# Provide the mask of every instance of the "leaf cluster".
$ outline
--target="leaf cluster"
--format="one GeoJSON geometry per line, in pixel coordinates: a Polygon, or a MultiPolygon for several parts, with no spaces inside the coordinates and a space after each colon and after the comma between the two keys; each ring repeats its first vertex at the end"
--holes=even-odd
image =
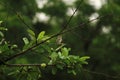
{"type": "MultiPolygon", "coordinates": [[[[9,75],[19,75],[18,80],[21,78],[22,79],[32,80],[34,79],[41,78],[43,75],[42,71],[44,71],[50,69],[50,74],[56,75],[58,71],[64,71],[70,74],[76,75],[78,71],[78,69],[81,69],[83,64],[89,64],[87,63],[89,62],[85,61],[91,57],[85,56],[81,57],[74,55],[70,55],[70,48],[66,48],[63,44],[59,46],[58,47],[56,43],[56,47],[52,48],[53,46],[54,45],[50,46],[50,45],[52,41],[53,40],[47,39],[51,37],[47,37],[49,36],[45,35],[45,31],[41,31],[37,36],[35,33],[35,32],[29,29],[27,31],[30,37],[31,38],[23,37],[23,39],[24,45],[22,49],[18,48],[20,47],[14,44],[10,44],[10,41],[9,43],[5,40],[2,42],[1,40],[0,49],[0,54],[2,54],[0,58],[0,62],[2,65],[0,66],[6,66],[6,68],[3,68],[5,73],[9,75]],[[28,51],[31,51],[30,54],[35,53],[39,53],[38,55],[42,57],[42,59],[45,59],[42,61],[44,62],[40,61],[41,63],[31,63],[33,64],[28,63],[29,61],[26,63],[24,63],[27,58],[25,58],[22,60],[24,64],[17,64],[14,62],[13,61],[11,65],[11,60],[15,59],[13,58],[19,59],[16,57],[26,54],[24,53],[28,51]],[[13,71],[10,71],[9,69],[10,67],[14,67],[13,71]],[[45,43],[43,43],[39,45],[37,45],[43,41],[45,41],[45,43]],[[42,51],[43,55],[43,57],[41,54],[42,51]],[[40,48],[43,47],[43,49],[40,48]],[[46,56],[47,58],[47,59],[45,58],[46,56]],[[33,76],[35,77],[30,77],[33,76]],[[20,53],[17,53],[18,52],[20,53]],[[14,57],[11,57],[12,56],[14,57]],[[18,67],[20,68],[17,68],[18,67]],[[6,71],[7,70],[9,71],[6,71]]],[[[2,29],[1,27],[1,30],[4,30],[4,28],[2,29]]],[[[4,36],[4,33],[3,34],[4,36]]],[[[49,71],[48,72],[49,74],[49,71]]]]}

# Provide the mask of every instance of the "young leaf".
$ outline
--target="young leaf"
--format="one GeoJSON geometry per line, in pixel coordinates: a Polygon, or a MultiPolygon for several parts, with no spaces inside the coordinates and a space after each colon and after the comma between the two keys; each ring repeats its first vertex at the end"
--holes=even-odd
{"type": "Polygon", "coordinates": [[[57,64],[57,66],[56,64],[57,68],[63,70],[64,65],[62,64],[57,64]]]}
{"type": "Polygon", "coordinates": [[[23,40],[25,44],[25,45],[29,44],[29,40],[25,37],[24,36],[23,40]]]}
{"type": "Polygon", "coordinates": [[[18,70],[8,73],[9,76],[11,76],[19,73],[19,71],[18,70]]]}
{"type": "Polygon", "coordinates": [[[58,56],[61,57],[62,57],[62,56],[61,52],[58,52],[58,56]]]}
{"type": "Polygon", "coordinates": [[[0,36],[3,37],[4,37],[4,35],[0,30],[0,36]]]}
{"type": "Polygon", "coordinates": [[[55,52],[53,52],[50,57],[52,57],[50,58],[54,61],[52,62],[56,61],[56,60],[58,56],[59,55],[55,52]]]}
{"type": "Polygon", "coordinates": [[[30,39],[36,40],[35,34],[34,31],[30,30],[29,28],[27,31],[28,32],[30,37],[32,38],[30,39]]]}
{"type": "Polygon", "coordinates": [[[89,56],[84,56],[79,59],[82,61],[84,61],[90,58],[89,56]]]}
{"type": "Polygon", "coordinates": [[[38,42],[42,40],[44,36],[45,32],[46,31],[43,31],[39,33],[37,39],[38,42]]]}
{"type": "Polygon", "coordinates": [[[4,21],[0,21],[0,25],[2,22],[4,21]]]}
{"type": "Polygon", "coordinates": [[[71,74],[76,75],[77,73],[76,74],[75,70],[68,70],[67,72],[71,74]]]}
{"type": "Polygon", "coordinates": [[[61,49],[62,53],[63,56],[67,57],[69,53],[69,49],[68,49],[64,47],[64,48],[61,49]]]}
{"type": "Polygon", "coordinates": [[[1,30],[7,31],[8,29],[4,27],[0,27],[0,31],[1,30]]]}
{"type": "MultiPolygon", "coordinates": [[[[23,50],[25,50],[32,46],[35,42],[34,41],[30,41],[30,43],[28,40],[28,43],[26,39],[26,43],[23,47],[23,50]]],[[[24,41],[24,43],[25,43],[25,42],[24,41]]]]}
{"type": "Polygon", "coordinates": [[[72,74],[75,75],[77,74],[74,69],[73,71],[72,69],[72,74]]]}
{"type": "Polygon", "coordinates": [[[11,46],[11,49],[17,48],[18,46],[14,44],[14,45],[11,46]]]}
{"type": "Polygon", "coordinates": [[[84,56],[80,58],[79,59],[82,64],[88,64],[88,62],[86,60],[90,58],[89,56],[84,56]]]}
{"type": "Polygon", "coordinates": [[[33,31],[29,29],[26,31],[29,31],[27,32],[33,36],[35,36],[35,35],[34,31],[33,31]]]}
{"type": "Polygon", "coordinates": [[[52,68],[52,74],[55,75],[57,71],[57,68],[52,68]]]}

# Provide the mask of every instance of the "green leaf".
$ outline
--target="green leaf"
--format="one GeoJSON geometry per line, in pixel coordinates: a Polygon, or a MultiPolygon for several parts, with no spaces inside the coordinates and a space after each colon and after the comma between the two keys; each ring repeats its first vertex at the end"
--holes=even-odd
{"type": "Polygon", "coordinates": [[[70,59],[71,58],[67,57],[68,58],[63,61],[68,65],[70,65],[71,64],[70,59]]]}
{"type": "Polygon", "coordinates": [[[53,61],[51,59],[48,63],[48,65],[52,65],[53,63],[53,61]]]}
{"type": "Polygon", "coordinates": [[[45,44],[40,46],[44,47],[42,48],[48,51],[50,54],[51,52],[51,47],[49,46],[47,45],[49,44],[45,44]]]}
{"type": "Polygon", "coordinates": [[[8,73],[9,76],[11,76],[19,73],[19,71],[18,70],[8,73]]]}
{"type": "Polygon", "coordinates": [[[8,29],[4,27],[0,27],[0,31],[1,30],[7,31],[8,29]]]}
{"type": "Polygon", "coordinates": [[[72,74],[75,75],[76,75],[76,74],[75,70],[72,70],[72,74]]]}
{"type": "Polygon", "coordinates": [[[78,74],[74,71],[76,70],[69,70],[66,72],[71,73],[74,75],[78,74]]]}
{"type": "Polygon", "coordinates": [[[67,57],[69,53],[70,49],[68,49],[65,47],[61,49],[62,53],[63,56],[67,57]]]}
{"type": "Polygon", "coordinates": [[[55,68],[52,68],[52,74],[55,75],[57,71],[57,68],[53,67],[55,68]]]}
{"type": "Polygon", "coordinates": [[[88,62],[86,60],[90,58],[89,56],[84,56],[80,58],[79,59],[82,64],[88,64],[88,62]]]}
{"type": "Polygon", "coordinates": [[[25,37],[24,36],[23,40],[25,44],[25,45],[29,44],[29,40],[25,37]]]}
{"type": "Polygon", "coordinates": [[[53,62],[56,61],[56,60],[58,56],[59,55],[55,52],[53,52],[50,57],[51,57],[51,58],[53,62]]]}
{"type": "Polygon", "coordinates": [[[57,53],[60,59],[62,59],[67,58],[63,55],[61,54],[63,53],[59,52],[57,53]]]}
{"type": "Polygon", "coordinates": [[[29,29],[27,30],[27,31],[30,35],[35,36],[34,30],[33,32],[31,29],[29,29]]]}
{"type": "Polygon", "coordinates": [[[79,59],[82,61],[84,61],[90,58],[89,56],[84,56],[79,59]]]}
{"type": "Polygon", "coordinates": [[[1,24],[1,23],[4,21],[0,21],[0,26],[1,24]]]}
{"type": "Polygon", "coordinates": [[[10,50],[8,46],[8,44],[4,44],[3,46],[0,46],[0,51],[1,53],[5,51],[9,51],[10,50]]]}
{"type": "Polygon", "coordinates": [[[37,39],[38,42],[42,40],[45,34],[45,31],[43,31],[39,33],[37,39]]]}
{"type": "Polygon", "coordinates": [[[0,36],[3,37],[4,37],[4,35],[0,30],[0,36]]]}
{"type": "Polygon", "coordinates": [[[35,34],[34,31],[33,31],[29,29],[26,31],[28,32],[30,37],[31,37],[32,40],[36,40],[35,34]]]}
{"type": "Polygon", "coordinates": [[[57,66],[56,64],[57,68],[61,69],[62,71],[64,66],[63,64],[57,64],[57,66]]]}
{"type": "Polygon", "coordinates": [[[23,50],[24,50],[28,49],[31,45],[31,44],[27,38],[25,36],[23,39],[25,45],[23,46],[23,50]]]}
{"type": "Polygon", "coordinates": [[[17,48],[18,46],[14,44],[14,45],[11,46],[11,49],[17,48]]]}
{"type": "Polygon", "coordinates": [[[58,52],[58,56],[61,57],[62,56],[61,52],[58,52]]]}

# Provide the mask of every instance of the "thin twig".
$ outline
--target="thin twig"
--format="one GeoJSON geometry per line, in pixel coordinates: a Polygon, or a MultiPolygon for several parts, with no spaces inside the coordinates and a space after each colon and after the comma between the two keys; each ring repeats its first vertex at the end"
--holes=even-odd
{"type": "Polygon", "coordinates": [[[6,64],[6,66],[11,67],[17,67],[30,66],[41,66],[41,64],[6,64]]]}
{"type": "Polygon", "coordinates": [[[104,76],[108,78],[119,79],[120,79],[120,77],[116,76],[114,76],[104,73],[94,71],[86,70],[88,69],[83,69],[83,71],[93,74],[104,76]]]}
{"type": "Polygon", "coordinates": [[[16,14],[16,15],[21,22],[28,28],[32,30],[33,30],[31,26],[27,24],[23,18],[16,10],[9,6],[7,5],[9,4],[6,4],[0,1],[0,4],[5,7],[8,7],[10,11],[11,11],[16,14]]]}
{"type": "MultiPolygon", "coordinates": [[[[28,66],[35,67],[42,67],[42,63],[40,64],[5,64],[5,66],[10,67],[30,67],[28,66]]],[[[46,63],[46,67],[51,66],[56,66],[53,64],[49,65],[47,64],[46,63]]]]}
{"type": "Polygon", "coordinates": [[[81,0],[78,6],[70,17],[66,24],[62,27],[64,28],[59,32],[63,32],[66,28],[67,30],[68,26],[75,14],[78,10],[79,9],[81,4],[83,1],[84,0],[81,0]]]}
{"type": "Polygon", "coordinates": [[[28,28],[32,30],[33,30],[30,25],[27,24],[23,18],[19,13],[15,11],[17,16],[18,16],[19,20],[28,28]]]}
{"type": "Polygon", "coordinates": [[[102,16],[98,16],[97,18],[90,20],[79,25],[71,28],[67,28],[69,29],[63,31],[63,32],[60,33],[63,34],[67,32],[69,32],[75,29],[80,27],[84,27],[84,25],[88,24],[96,20],[107,17],[107,16],[111,16],[113,14],[109,14],[102,16]]]}

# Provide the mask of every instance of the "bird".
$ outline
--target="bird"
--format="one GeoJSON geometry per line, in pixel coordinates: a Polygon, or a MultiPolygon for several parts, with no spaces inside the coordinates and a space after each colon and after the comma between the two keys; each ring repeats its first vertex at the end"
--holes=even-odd
{"type": "Polygon", "coordinates": [[[56,40],[56,43],[59,45],[63,44],[62,43],[62,35],[59,35],[56,40]]]}

